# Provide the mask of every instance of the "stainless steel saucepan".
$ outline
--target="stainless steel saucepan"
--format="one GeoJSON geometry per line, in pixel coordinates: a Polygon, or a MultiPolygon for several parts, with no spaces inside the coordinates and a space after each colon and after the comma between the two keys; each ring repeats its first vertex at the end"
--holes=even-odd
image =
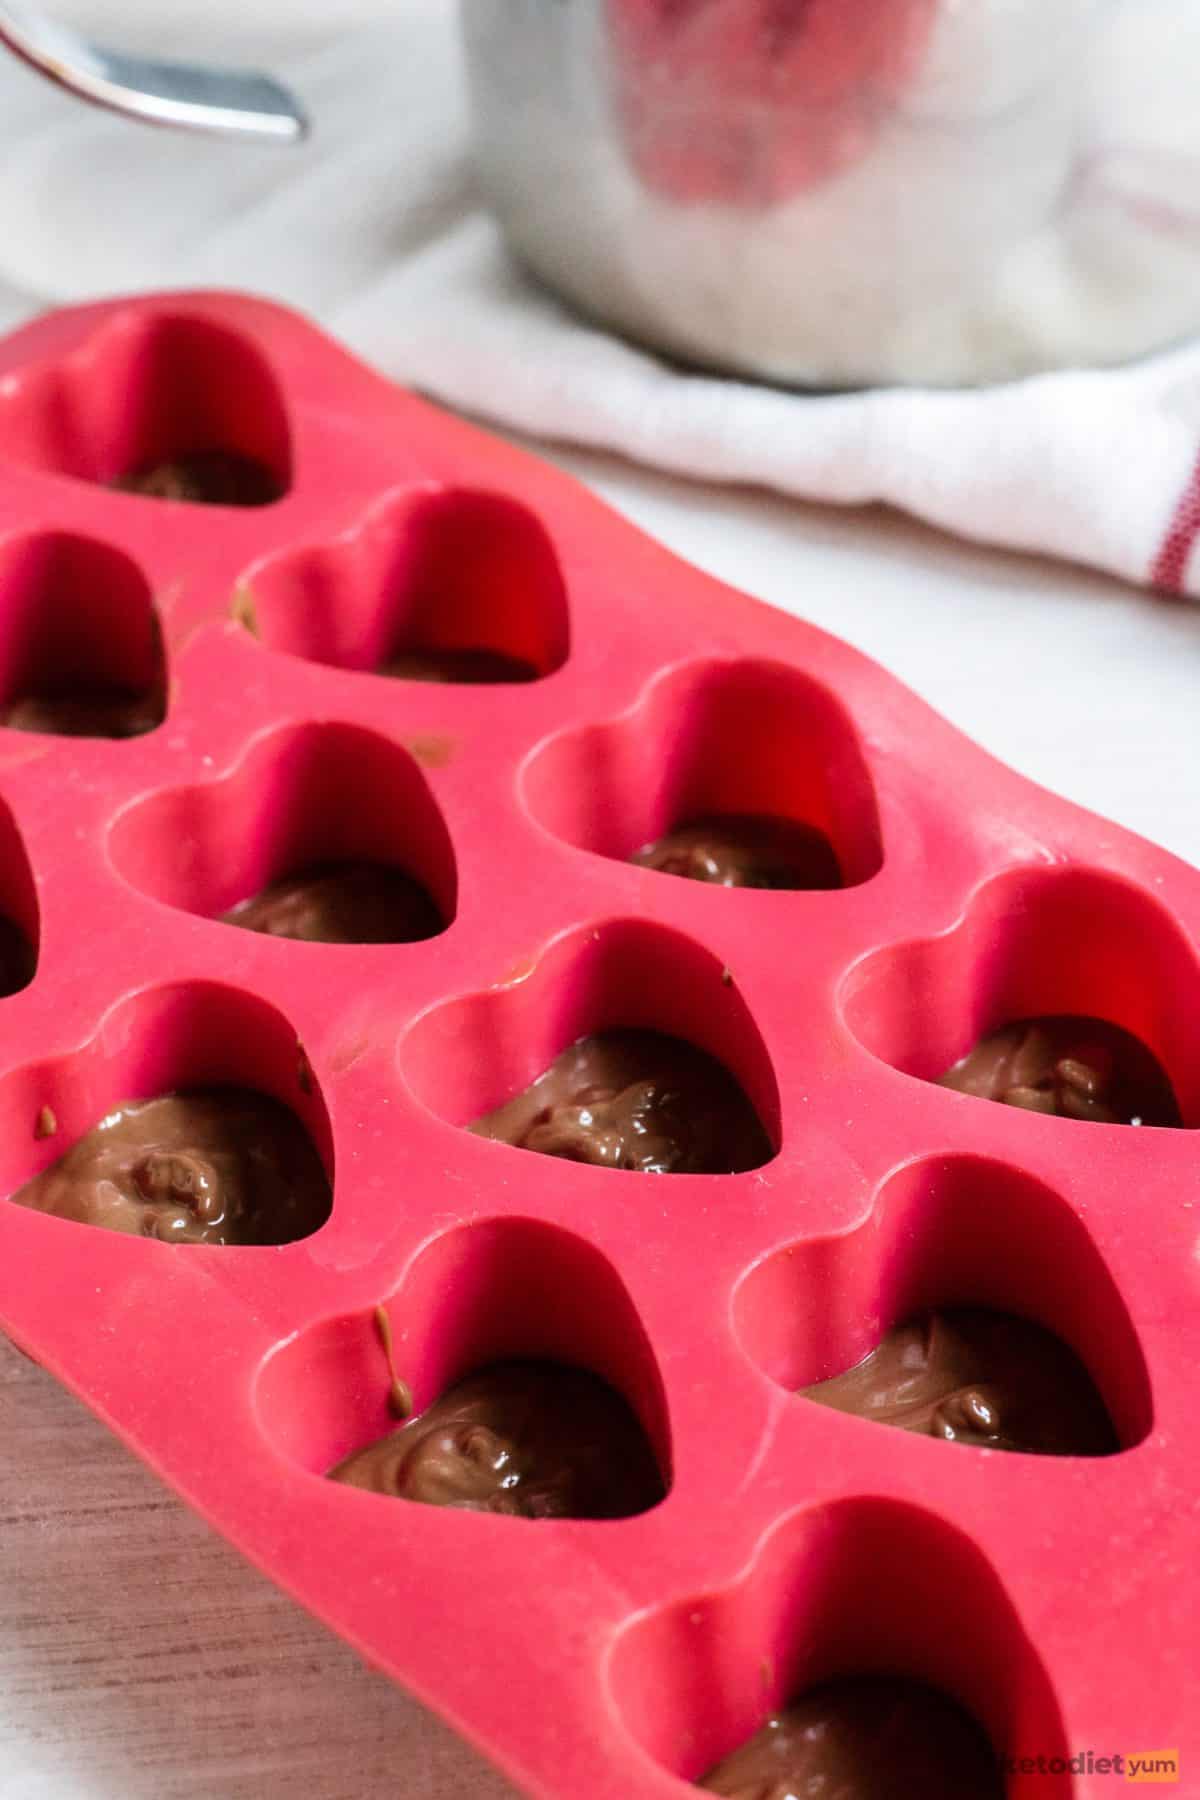
{"type": "MultiPolygon", "coordinates": [[[[1200,331],[1200,0],[459,0],[482,176],[516,255],[593,319],[685,363],[785,383],[837,387],[898,383],[974,384],[1063,365],[1123,361],[1200,331]]],[[[0,0],[0,38],[45,72],[89,98],[153,121],[293,141],[306,129],[298,103],[268,76],[144,62],[98,47],[0,0]]]]}
{"type": "Polygon", "coordinates": [[[1200,0],[460,0],[484,181],[518,255],[592,317],[685,362],[781,382],[828,386],[984,382],[1065,364],[1121,361],[1200,329],[1200,0]]]}

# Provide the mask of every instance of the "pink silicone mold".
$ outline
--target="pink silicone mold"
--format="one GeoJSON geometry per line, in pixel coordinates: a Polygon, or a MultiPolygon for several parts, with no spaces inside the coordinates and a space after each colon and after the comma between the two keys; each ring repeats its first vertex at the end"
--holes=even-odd
{"type": "MultiPolygon", "coordinates": [[[[1136,1031],[1169,1069],[1186,1127],[1200,1126],[1200,885],[1191,869],[1008,773],[851,649],[683,566],[561,475],[379,380],[288,312],[235,296],[193,295],[106,304],[46,317],[0,347],[0,694],[84,677],[163,695],[161,723],[125,742],[0,729],[0,910],[37,952],[33,981],[0,1001],[0,1174],[10,1195],[121,1099],[223,1080],[261,1089],[293,1108],[332,1177],[330,1217],[303,1240],[250,1250],[176,1246],[104,1233],[0,1202],[0,1322],[266,1572],[481,1745],[530,1794],[586,1800],[674,1800],[798,1687],[834,1674],[885,1668],[935,1681],[977,1714],[1003,1755],[1051,1758],[1176,1747],[1195,1773],[1189,1681],[1197,1665],[1193,1368],[1200,1353],[1200,1232],[1192,1130],[1123,1129],[1025,1113],[941,1089],[935,1078],[984,1031],[1032,1012],[1085,1011],[1136,1031]],[[390,1501],[322,1480],[329,1465],[389,1425],[379,1307],[419,1407],[483,1360],[544,1355],[593,1368],[627,1397],[663,1471],[662,1503],[619,1522],[518,1520],[390,1501]],[[956,1449],[828,1410],[794,1391],[862,1357],[893,1323],[926,1306],[975,1303],[1013,1309],[1052,1328],[1080,1354],[1110,1409],[1119,1448],[1095,1461],[956,1449]],[[744,1174],[655,1180],[524,1154],[463,1128],[527,1083],[578,1034],[615,1025],[669,1031],[720,1058],[759,1113],[772,1154],[744,1174]],[[336,947],[275,940],[216,922],[238,899],[309,862],[346,857],[394,862],[428,887],[445,928],[420,943],[336,947]],[[666,877],[623,860],[674,822],[710,809],[781,811],[828,834],[845,880],[834,892],[726,890],[666,877]],[[244,509],[153,500],[106,485],[155,459],[218,448],[264,464],[281,498],[244,509]],[[372,673],[397,652],[465,647],[514,658],[537,680],[433,685],[372,673]]],[[[1054,1769],[1011,1779],[1012,1796],[1104,1800],[1104,1777],[1054,1769]]]]}
{"type": "Polygon", "coordinates": [[[695,661],[656,678],[627,715],[605,724],[575,727],[555,737],[531,758],[522,777],[525,800],[541,823],[573,845],[622,860],[681,822],[708,814],[730,812],[777,814],[820,827],[836,851],[844,885],[856,885],[877,873],[883,858],[872,782],[853,725],[831,692],[800,671],[761,660],[695,661]]]}
{"type": "Polygon", "coordinates": [[[452,1124],[467,1125],[534,1080],[565,1047],[588,1033],[624,1027],[652,1030],[686,1040],[721,1061],[740,1084],[776,1147],[780,1129],[779,1093],[767,1050],[745,1001],[715,957],[692,940],[663,926],[635,920],[611,920],[571,933],[549,945],[535,963],[508,971],[508,979],[496,988],[451,1000],[424,1013],[403,1041],[400,1067],[414,1095],[452,1124]]]}
{"type": "Polygon", "coordinates": [[[454,916],[457,883],[453,848],[443,819],[414,756],[391,739],[342,723],[290,725],[256,738],[233,771],[203,783],[153,793],[131,805],[115,819],[108,850],[116,868],[133,885],[167,904],[211,918],[280,878],[326,862],[354,860],[396,864],[421,881],[436,901],[445,927],[454,916]]]}
{"type": "Polygon", "coordinates": [[[283,491],[291,479],[291,446],[286,403],[269,363],[252,339],[212,317],[167,305],[150,313],[118,311],[75,352],[29,372],[3,396],[5,451],[39,470],[106,485],[147,465],[195,450],[220,449],[263,463],[283,491]]]}
{"type": "Polygon", "coordinates": [[[502,493],[431,485],[406,489],[384,500],[337,540],[270,558],[249,573],[246,622],[271,647],[336,667],[371,671],[400,651],[467,648],[492,651],[529,665],[540,677],[552,673],[566,659],[569,635],[568,609],[562,576],[547,532],[534,514],[502,493]]]}
{"type": "Polygon", "coordinates": [[[149,701],[147,725],[160,723],[165,709],[163,661],[159,621],[149,583],[134,559],[102,540],[64,531],[48,530],[6,537],[0,552],[0,591],[4,596],[3,630],[0,639],[0,705],[33,693],[54,693],[82,681],[95,688],[118,690],[149,701]]]}
{"type": "MultiPolygon", "coordinates": [[[[665,1476],[670,1476],[671,1452],[666,1396],[651,1345],[628,1292],[611,1262],[581,1237],[543,1221],[510,1217],[478,1220],[437,1235],[414,1260],[397,1292],[382,1299],[417,1407],[425,1407],[461,1376],[489,1363],[511,1357],[541,1357],[593,1369],[625,1394],[643,1424],[665,1476]]],[[[258,1382],[257,1401],[262,1425],[283,1455],[319,1477],[346,1454],[395,1426],[378,1375],[379,1342],[374,1317],[360,1311],[316,1326],[288,1342],[266,1364],[258,1382]]]]}

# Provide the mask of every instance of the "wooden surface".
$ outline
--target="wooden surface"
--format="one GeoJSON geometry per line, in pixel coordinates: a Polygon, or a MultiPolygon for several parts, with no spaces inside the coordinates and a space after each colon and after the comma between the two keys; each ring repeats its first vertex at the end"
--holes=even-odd
{"type": "Polygon", "coordinates": [[[362,1800],[511,1800],[514,1792],[456,1737],[287,1600],[163,1488],[59,1385],[0,1338],[0,1795],[3,1800],[362,1800]]]}

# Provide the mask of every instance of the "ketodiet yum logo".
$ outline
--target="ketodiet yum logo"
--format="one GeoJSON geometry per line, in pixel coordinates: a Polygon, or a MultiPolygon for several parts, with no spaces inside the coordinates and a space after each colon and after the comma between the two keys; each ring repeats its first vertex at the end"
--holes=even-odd
{"type": "Polygon", "coordinates": [[[1004,1756],[999,1759],[1001,1771],[1010,1776],[1057,1774],[1071,1773],[1113,1777],[1131,1783],[1154,1784],[1177,1784],[1180,1779],[1180,1755],[1176,1748],[1135,1753],[1125,1752],[1102,1755],[1092,1751],[1080,1752],[1071,1757],[1053,1756],[1022,1757],[1004,1756]]]}

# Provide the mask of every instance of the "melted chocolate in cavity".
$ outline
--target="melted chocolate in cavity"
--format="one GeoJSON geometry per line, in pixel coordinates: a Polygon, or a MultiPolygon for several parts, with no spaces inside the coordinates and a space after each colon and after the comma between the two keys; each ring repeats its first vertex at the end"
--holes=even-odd
{"type": "Polygon", "coordinates": [[[1111,1454],[1119,1447],[1105,1406],[1080,1359],[1057,1336],[1028,1320],[978,1309],[962,1308],[936,1312],[893,1328],[862,1362],[842,1374],[802,1390],[804,1397],[867,1419],[948,1441],[1002,1450],[1078,1456],[1111,1454]]]}
{"type": "Polygon", "coordinates": [[[128,690],[79,687],[65,692],[20,695],[0,710],[0,724],[12,729],[74,737],[123,739],[142,735],[160,725],[165,714],[162,692],[158,687],[139,694],[128,690]]]}
{"type": "Polygon", "coordinates": [[[702,1790],[733,1800],[876,1800],[1003,1800],[1004,1780],[982,1727],[950,1698],[918,1682],[891,1676],[864,1676],[831,1681],[809,1691],[768,1722],[697,1784],[702,1790]]]}
{"type": "Polygon", "coordinates": [[[0,914],[0,997],[7,997],[24,989],[32,979],[36,969],[36,953],[25,933],[12,921],[0,914]]]}
{"type": "Polygon", "coordinates": [[[242,901],[221,916],[223,921],[244,929],[295,941],[352,944],[416,943],[444,930],[444,922],[431,896],[419,882],[395,866],[362,862],[344,862],[315,868],[282,878],[252,898],[242,901]]]}
{"type": "Polygon", "coordinates": [[[826,890],[840,888],[843,884],[837,857],[827,836],[815,827],[778,816],[763,814],[719,814],[700,817],[681,824],[632,855],[631,863],[676,876],[722,886],[788,890],[826,890]]]}
{"type": "Polygon", "coordinates": [[[281,498],[284,490],[272,471],[258,460],[233,452],[218,450],[199,450],[153,463],[124,475],[111,484],[115,489],[156,499],[203,504],[249,507],[267,505],[281,498]]]}
{"type": "Polygon", "coordinates": [[[713,1057],[681,1040],[650,1031],[623,1029],[586,1036],[569,1046],[530,1087],[472,1124],[473,1132],[542,1154],[611,1168],[653,1173],[726,1174],[758,1168],[773,1156],[772,1146],[748,1098],[729,1072],[713,1057]]]}
{"type": "Polygon", "coordinates": [[[312,1143],[295,1115],[278,1101],[250,1090],[231,1088],[190,1092],[119,1105],[56,1161],[12,1196],[14,1203],[61,1218],[173,1243],[280,1244],[307,1236],[326,1220],[331,1206],[330,1184],[312,1143]]]}
{"type": "Polygon", "coordinates": [[[940,1077],[940,1084],[974,1096],[1033,1111],[1092,1122],[1179,1127],[1183,1121],[1168,1077],[1152,1052],[1128,1031],[1105,1021],[1084,1016],[1055,1015],[1017,1021],[986,1036],[963,1058],[940,1077]]]}
{"type": "Polygon", "coordinates": [[[622,1396],[591,1372],[548,1363],[514,1361],[495,1364],[458,1383],[419,1417],[349,1457],[330,1471],[330,1479],[386,1496],[440,1506],[529,1518],[623,1518],[646,1510],[664,1497],[662,1477],[640,1424],[622,1396]]]}
{"type": "Polygon", "coordinates": [[[442,649],[426,648],[396,653],[380,665],[376,673],[387,677],[448,684],[527,683],[537,679],[538,670],[525,660],[483,648],[442,649]]]}

